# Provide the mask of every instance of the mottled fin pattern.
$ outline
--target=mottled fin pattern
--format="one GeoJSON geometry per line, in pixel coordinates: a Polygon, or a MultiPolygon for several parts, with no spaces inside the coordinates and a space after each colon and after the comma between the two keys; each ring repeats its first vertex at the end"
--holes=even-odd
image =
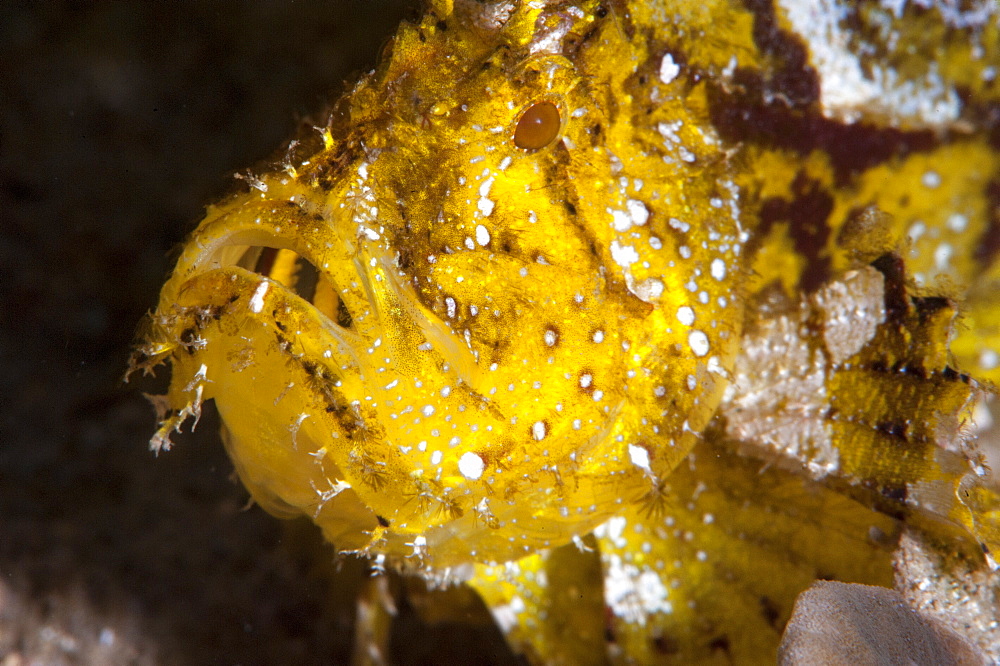
{"type": "Polygon", "coordinates": [[[971,424],[972,409],[991,390],[952,367],[948,347],[958,309],[951,299],[913,295],[907,286],[902,259],[887,253],[868,266],[851,272],[776,316],[767,316],[767,307],[747,329],[732,385],[721,413],[726,436],[736,442],[741,453],[804,473],[888,513],[920,525],[933,520],[939,529],[972,535],[988,557],[1000,547],[997,514],[1000,498],[988,484],[987,472],[976,449],[971,424]]]}
{"type": "Polygon", "coordinates": [[[817,483],[803,485],[800,478],[775,466],[766,466],[704,441],[662,489],[664,496],[656,512],[640,505],[603,525],[592,538],[504,566],[483,569],[470,583],[479,590],[513,645],[539,663],[762,663],[771,662],[796,596],[817,578],[847,579],[885,586],[892,583],[891,557],[899,523],[817,483]],[[603,573],[603,590],[595,585],[594,570],[599,564],[603,573]],[[600,600],[605,612],[595,615],[593,607],[600,600]]]}

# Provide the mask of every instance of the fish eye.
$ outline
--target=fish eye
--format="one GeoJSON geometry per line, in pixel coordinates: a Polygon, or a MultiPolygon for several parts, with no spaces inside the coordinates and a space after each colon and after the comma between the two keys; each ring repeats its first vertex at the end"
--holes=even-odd
{"type": "Polygon", "coordinates": [[[561,125],[561,120],[558,108],[553,102],[543,101],[528,107],[521,116],[514,131],[514,143],[519,148],[532,151],[541,149],[551,144],[558,135],[561,125]]]}

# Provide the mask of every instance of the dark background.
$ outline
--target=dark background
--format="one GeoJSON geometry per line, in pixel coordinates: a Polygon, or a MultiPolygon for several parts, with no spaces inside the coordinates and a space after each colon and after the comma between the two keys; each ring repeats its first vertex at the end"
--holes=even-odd
{"type": "Polygon", "coordinates": [[[170,269],[170,252],[197,223],[205,206],[232,186],[232,175],[273,154],[307,114],[318,114],[346,80],[370,68],[400,19],[415,16],[416,0],[101,2],[0,2],[0,509],[0,664],[137,664],[340,663],[349,656],[352,605],[329,592],[331,582],[347,599],[359,565],[336,574],[310,530],[290,530],[256,508],[245,510],[247,495],[233,478],[211,417],[172,451],[154,458],[145,445],[154,428],[153,412],[138,390],[156,390],[155,383],[121,384],[133,333],[170,269]]]}

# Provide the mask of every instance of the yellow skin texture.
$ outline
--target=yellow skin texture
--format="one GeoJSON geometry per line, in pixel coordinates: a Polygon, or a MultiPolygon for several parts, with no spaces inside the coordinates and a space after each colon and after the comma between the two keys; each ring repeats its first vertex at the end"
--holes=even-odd
{"type": "MultiPolygon", "coordinates": [[[[289,172],[261,176],[262,189],[214,207],[191,239],[162,295],[165,347],[209,304],[220,309],[217,322],[195,327],[204,346],[172,361],[178,377],[208,368],[197,385],[174,383],[172,401],[201,388],[201,399],[215,398],[226,427],[228,447],[254,497],[273,510],[310,513],[336,545],[440,568],[478,561],[500,561],[562,543],[599,525],[623,503],[639,501],[683,458],[715,409],[742,313],[723,274],[742,272],[735,188],[724,179],[727,158],[713,137],[703,134],[704,110],[675,98],[638,123],[642,108],[608,107],[606,88],[594,89],[591,71],[599,71],[617,99],[649,95],[657,74],[603,68],[611,55],[633,48],[612,22],[597,22],[591,13],[554,13],[545,18],[559,34],[599,33],[571,60],[541,50],[530,38],[540,11],[524,8],[500,30],[456,50],[456,36],[432,26],[403,27],[383,68],[360,83],[327,131],[329,145],[289,172]],[[354,319],[346,331],[276,284],[235,266],[250,245],[291,249],[323,270],[354,319]],[[532,153],[515,147],[511,139],[522,112],[543,100],[557,105],[563,123],[556,141],[532,153]],[[677,122],[686,148],[665,144],[656,127],[658,120],[677,122]],[[435,78],[410,75],[422,67],[437,71],[435,78]]],[[[655,64],[641,50],[632,57],[655,64]]]]}
{"type": "MultiPolygon", "coordinates": [[[[135,365],[170,364],[172,374],[153,447],[169,448],[170,434],[214,398],[224,423],[223,439],[243,481],[260,504],[278,516],[309,515],[337,547],[437,579],[461,577],[479,591],[515,647],[540,662],[771,660],[794,597],[818,575],[891,586],[890,556],[899,518],[953,544],[998,546],[996,495],[976,477],[964,430],[981,387],[953,370],[955,302],[926,304],[919,296],[956,296],[968,286],[968,328],[957,328],[958,367],[996,380],[981,360],[997,347],[995,273],[974,252],[991,221],[986,185],[1000,170],[995,151],[978,134],[852,169],[846,177],[826,152],[719,136],[712,108],[720,96],[744,94],[739,70],[774,79],[788,56],[755,42],[755,14],[738,2],[529,2],[495,6],[440,0],[420,24],[401,26],[382,64],[336,104],[325,124],[301,138],[273,170],[246,177],[247,190],[213,206],[190,238],[162,295],[135,365]],[[829,232],[811,256],[799,250],[792,218],[766,222],[769,200],[794,201],[804,179],[830,198],[829,232]],[[558,107],[560,125],[545,148],[517,148],[514,133],[525,110],[545,101],[558,107]],[[854,347],[835,336],[834,300],[845,288],[852,299],[848,316],[880,317],[854,347]],[[767,417],[818,435],[807,440],[743,426],[767,417]],[[818,259],[826,264],[827,297],[798,293],[818,259]],[[900,259],[897,273],[867,266],[884,255],[900,259]],[[850,225],[867,206],[876,222],[858,230],[850,225]],[[920,185],[931,167],[941,172],[932,187],[920,185]],[[772,367],[786,384],[766,380],[772,367]],[[913,238],[918,221],[931,232],[913,238]]],[[[879,112],[865,122],[906,128],[922,122],[879,112]]],[[[975,77],[948,59],[959,84],[975,77]]],[[[990,100],[990,89],[976,85],[975,100],[990,100]]]]}

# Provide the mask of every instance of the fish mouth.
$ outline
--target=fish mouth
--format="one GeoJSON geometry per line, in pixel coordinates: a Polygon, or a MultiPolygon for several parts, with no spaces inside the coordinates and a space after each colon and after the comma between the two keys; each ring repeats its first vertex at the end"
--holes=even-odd
{"type": "Polygon", "coordinates": [[[214,271],[245,271],[266,278],[271,286],[286,291],[340,330],[357,332],[356,322],[368,303],[356,287],[366,280],[357,274],[362,267],[349,260],[358,248],[340,238],[325,242],[320,238],[321,232],[330,230],[330,223],[313,221],[304,238],[304,220],[279,219],[275,221],[263,216],[241,213],[222,215],[197,230],[194,237],[188,242],[161,300],[161,304],[168,298],[175,298],[190,280],[214,271]],[[356,283],[353,296],[337,282],[349,281],[356,283]],[[336,277],[328,269],[332,264],[341,269],[336,277]],[[343,270],[345,264],[354,264],[348,272],[343,270]],[[325,248],[324,252],[317,252],[317,246],[325,248]]]}
{"type": "Polygon", "coordinates": [[[306,257],[298,254],[294,250],[263,245],[247,247],[234,265],[268,278],[285,288],[313,307],[330,321],[345,330],[353,330],[354,318],[336,285],[327,274],[321,271],[306,257]]]}
{"type": "Polygon", "coordinates": [[[319,269],[313,260],[280,242],[280,238],[275,237],[261,245],[242,245],[235,239],[214,256],[207,258],[203,274],[216,271],[258,281],[247,303],[247,310],[268,320],[276,316],[276,311],[261,312],[264,308],[264,297],[267,292],[280,293],[286,309],[290,306],[319,323],[320,327],[311,327],[309,335],[327,339],[328,358],[347,356],[339,361],[357,365],[363,362],[358,353],[366,346],[366,334],[373,334],[372,326],[360,326],[372,318],[369,304],[334,281],[330,273],[319,269]]]}
{"type": "MultiPolygon", "coordinates": [[[[187,244],[174,273],[161,295],[161,307],[177,302],[186,285],[196,278],[218,271],[247,277],[260,276],[272,288],[318,319],[335,355],[348,351],[353,362],[363,367],[372,363],[368,350],[382,343],[385,353],[379,363],[406,366],[411,374],[420,369],[439,373],[443,363],[455,379],[476,388],[482,379],[473,350],[444,321],[422,303],[409,278],[397,267],[393,248],[384,235],[360,226],[354,235],[348,220],[336,219],[303,201],[290,202],[285,211],[269,205],[265,211],[255,209],[226,212],[203,224],[187,244]],[[428,366],[429,356],[439,359],[428,366]]],[[[360,374],[374,381],[377,368],[360,374]]]]}
{"type": "MultiPolygon", "coordinates": [[[[496,430],[507,430],[506,402],[495,398],[495,364],[479,363],[480,351],[466,329],[464,338],[419,298],[413,279],[398,266],[393,245],[378,221],[355,225],[350,217],[334,215],[304,201],[286,201],[284,205],[269,199],[249,203],[239,201],[211,212],[186,243],[171,278],[163,288],[156,316],[165,322],[153,336],[148,356],[159,362],[172,354],[176,365],[189,324],[173,323],[178,307],[200,320],[221,317],[242,329],[214,346],[244,345],[252,338],[259,344],[286,345],[288,354],[307,358],[312,367],[323,366],[327,377],[337,377],[337,391],[348,404],[378,405],[378,416],[369,420],[385,422],[401,417],[390,405],[409,402],[423,408],[450,394],[466,396],[469,409],[497,424],[496,430]],[[268,339],[261,338],[261,323],[272,330],[268,339]],[[399,386],[411,385],[402,397],[399,386]]],[[[406,447],[411,443],[402,436],[391,444],[406,447]]],[[[486,439],[481,433],[469,440],[486,439]]]]}

